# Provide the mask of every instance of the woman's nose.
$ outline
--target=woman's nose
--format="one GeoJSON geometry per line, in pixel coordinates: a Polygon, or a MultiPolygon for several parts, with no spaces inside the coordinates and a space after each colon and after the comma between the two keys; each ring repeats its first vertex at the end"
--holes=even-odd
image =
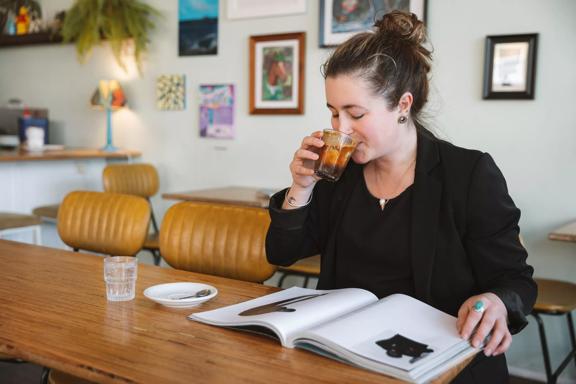
{"type": "Polygon", "coordinates": [[[352,125],[347,121],[344,119],[335,119],[337,120],[333,120],[333,129],[342,132],[342,133],[351,134],[353,131],[352,125]]]}

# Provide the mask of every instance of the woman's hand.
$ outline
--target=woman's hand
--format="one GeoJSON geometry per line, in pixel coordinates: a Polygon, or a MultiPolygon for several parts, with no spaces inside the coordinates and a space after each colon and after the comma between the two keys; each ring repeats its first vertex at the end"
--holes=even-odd
{"type": "Polygon", "coordinates": [[[490,338],[484,348],[484,354],[487,356],[494,356],[504,353],[510,346],[512,341],[512,337],[508,329],[507,322],[507,311],[505,305],[498,296],[493,293],[486,293],[471,297],[463,303],[458,312],[457,328],[462,338],[467,339],[471,336],[477,326],[477,328],[471,342],[474,347],[478,347],[489,334],[490,338]],[[475,304],[480,300],[483,304],[483,311],[475,310],[475,304]]]}
{"type": "Polygon", "coordinates": [[[296,189],[308,190],[312,188],[319,178],[314,175],[314,170],[307,164],[318,159],[317,149],[321,148],[325,144],[321,139],[322,135],[322,131],[317,131],[304,138],[299,149],[295,153],[292,161],[290,164],[290,170],[292,175],[293,181],[292,189],[296,189]]]}

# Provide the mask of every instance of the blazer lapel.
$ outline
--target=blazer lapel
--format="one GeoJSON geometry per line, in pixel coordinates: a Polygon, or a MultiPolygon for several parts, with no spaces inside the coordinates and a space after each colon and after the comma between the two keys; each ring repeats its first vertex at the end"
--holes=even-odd
{"type": "Polygon", "coordinates": [[[432,171],[440,161],[437,146],[434,139],[418,134],[417,160],[413,193],[412,212],[411,260],[416,298],[431,304],[431,281],[432,269],[436,248],[437,232],[442,189],[442,184],[434,175],[432,171]]]}

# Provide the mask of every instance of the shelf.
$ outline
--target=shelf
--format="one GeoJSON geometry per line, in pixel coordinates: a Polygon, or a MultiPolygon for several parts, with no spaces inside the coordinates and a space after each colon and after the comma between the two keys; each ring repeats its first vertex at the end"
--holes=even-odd
{"type": "Polygon", "coordinates": [[[0,47],[19,46],[32,45],[51,44],[62,43],[62,37],[58,35],[53,35],[49,32],[43,32],[41,33],[37,33],[21,35],[0,35],[0,47]]]}

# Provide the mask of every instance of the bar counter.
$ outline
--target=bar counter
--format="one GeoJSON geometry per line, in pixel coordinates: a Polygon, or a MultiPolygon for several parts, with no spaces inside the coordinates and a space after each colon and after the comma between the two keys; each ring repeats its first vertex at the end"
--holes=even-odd
{"type": "Polygon", "coordinates": [[[0,149],[0,162],[31,161],[69,160],[84,159],[128,159],[140,157],[141,153],[137,151],[129,150],[120,150],[113,152],[107,152],[96,149],[84,148],[66,148],[64,149],[36,151],[28,151],[20,149],[8,150],[10,149],[0,149]]]}

